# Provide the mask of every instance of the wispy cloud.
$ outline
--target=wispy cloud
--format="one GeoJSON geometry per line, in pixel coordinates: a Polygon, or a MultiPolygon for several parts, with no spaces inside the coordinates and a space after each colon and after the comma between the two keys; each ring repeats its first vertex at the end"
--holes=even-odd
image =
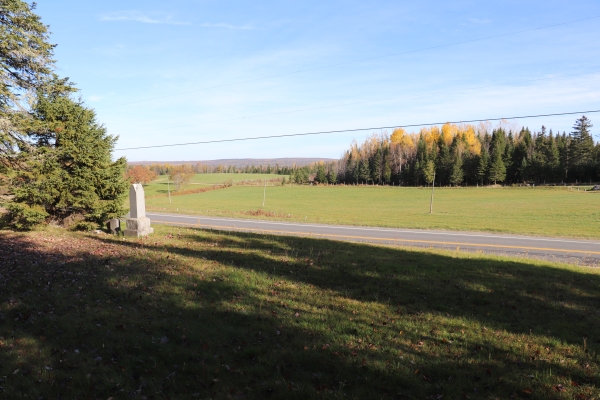
{"type": "Polygon", "coordinates": [[[88,97],[88,101],[93,102],[97,102],[102,100],[103,98],[103,96],[96,95],[92,95],[88,97]]]}
{"type": "MultiPolygon", "coordinates": [[[[176,20],[172,15],[164,13],[146,13],[136,10],[130,10],[126,11],[121,11],[105,14],[98,17],[102,21],[130,21],[149,24],[184,25],[194,25],[189,22],[181,21],[176,20]]],[[[250,30],[254,28],[249,25],[236,25],[228,23],[202,23],[195,25],[204,28],[227,29],[238,30],[250,30]]]]}
{"type": "Polygon", "coordinates": [[[172,15],[161,13],[145,13],[135,10],[131,10],[127,11],[122,11],[105,14],[100,16],[100,21],[131,21],[150,24],[186,25],[190,25],[189,22],[178,21],[174,19],[172,15]]]}
{"type": "Polygon", "coordinates": [[[488,19],[471,18],[468,20],[472,23],[477,24],[488,24],[492,22],[492,20],[488,19]]]}

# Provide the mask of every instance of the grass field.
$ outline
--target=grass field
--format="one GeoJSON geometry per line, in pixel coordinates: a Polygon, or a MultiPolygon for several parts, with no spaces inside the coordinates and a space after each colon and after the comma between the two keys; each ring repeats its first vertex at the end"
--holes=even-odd
{"type": "MultiPolygon", "coordinates": [[[[193,189],[198,187],[222,184],[229,181],[236,183],[240,183],[246,181],[270,180],[275,179],[281,179],[285,176],[274,174],[250,174],[228,173],[213,173],[209,174],[195,174],[186,189],[193,189]]],[[[164,175],[157,177],[157,179],[144,187],[146,196],[151,196],[168,193],[168,175],[164,175]]],[[[173,190],[174,186],[171,184],[169,189],[173,190]]]]}
{"type": "Polygon", "coordinates": [[[430,189],[423,188],[329,186],[279,186],[267,187],[265,208],[262,209],[263,187],[232,187],[204,193],[173,197],[170,204],[168,197],[147,198],[147,209],[160,212],[252,218],[258,209],[263,211],[256,218],[352,225],[502,232],[532,235],[592,238],[600,238],[600,193],[570,190],[563,188],[440,188],[435,191],[433,214],[429,214],[430,189]]]}
{"type": "Polygon", "coordinates": [[[25,234],[0,233],[0,398],[275,399],[475,399],[598,399],[600,395],[600,270],[525,260],[512,260],[446,252],[401,249],[310,239],[158,227],[154,236],[141,240],[128,240],[102,235],[87,235],[55,230],[25,234]]]}

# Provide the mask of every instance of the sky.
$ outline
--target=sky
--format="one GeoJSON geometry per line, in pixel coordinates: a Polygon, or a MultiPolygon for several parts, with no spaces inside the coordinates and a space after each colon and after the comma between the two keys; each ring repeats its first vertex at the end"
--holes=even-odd
{"type": "MultiPolygon", "coordinates": [[[[119,137],[116,148],[123,148],[258,136],[494,118],[600,109],[600,3],[596,0],[553,0],[425,1],[349,0],[315,1],[139,0],[122,1],[38,0],[37,12],[51,29],[58,74],[74,81],[85,104],[96,110],[98,122],[104,124],[110,134],[119,137]]],[[[316,157],[338,158],[354,139],[361,141],[371,134],[388,132],[375,130],[337,133],[326,135],[135,150],[115,150],[115,157],[125,156],[130,161],[174,161],[231,158],[316,157]]],[[[520,120],[516,123],[538,131],[542,124],[555,132],[570,131],[577,116],[520,120]]],[[[600,133],[600,114],[590,114],[594,134],[600,133]]]]}

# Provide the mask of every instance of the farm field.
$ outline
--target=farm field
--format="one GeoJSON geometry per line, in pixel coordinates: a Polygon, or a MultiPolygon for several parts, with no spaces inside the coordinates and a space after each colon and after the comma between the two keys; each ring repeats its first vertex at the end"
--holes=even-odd
{"type": "MultiPolygon", "coordinates": [[[[198,187],[222,184],[228,181],[235,183],[244,182],[242,181],[250,180],[254,181],[259,180],[283,179],[284,175],[270,174],[251,174],[229,173],[214,173],[210,174],[195,174],[186,189],[193,189],[198,187]]],[[[162,175],[157,177],[157,179],[144,187],[146,196],[150,196],[168,193],[168,184],[167,186],[168,175],[162,175]]],[[[170,189],[174,189],[172,183],[170,189]]]]}
{"type": "Polygon", "coordinates": [[[262,208],[263,188],[238,186],[202,193],[179,196],[173,196],[170,203],[167,197],[147,198],[147,210],[156,212],[280,220],[315,223],[428,229],[500,232],[531,235],[587,238],[600,239],[600,193],[570,190],[563,188],[439,188],[434,191],[434,214],[429,214],[430,189],[420,188],[334,186],[307,186],[288,185],[266,187],[266,207],[262,208]]]}
{"type": "Polygon", "coordinates": [[[0,296],[8,301],[0,302],[0,390],[4,398],[106,398],[326,399],[454,399],[463,398],[596,399],[600,394],[600,320],[596,301],[600,295],[600,270],[529,260],[508,259],[452,252],[405,249],[302,238],[278,237],[241,233],[222,233],[157,226],[154,236],[134,240],[53,229],[23,234],[0,232],[0,296]]]}

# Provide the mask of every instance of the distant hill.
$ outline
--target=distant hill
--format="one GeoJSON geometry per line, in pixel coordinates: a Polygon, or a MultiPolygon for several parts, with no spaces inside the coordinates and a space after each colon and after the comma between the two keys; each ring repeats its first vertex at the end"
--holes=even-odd
{"type": "Polygon", "coordinates": [[[322,161],[327,162],[335,161],[334,159],[326,158],[288,158],[258,159],[247,158],[245,159],[225,159],[209,160],[187,161],[145,161],[129,162],[130,165],[140,165],[163,164],[180,165],[199,164],[216,167],[220,165],[227,166],[232,166],[240,168],[248,166],[272,166],[279,165],[280,167],[303,166],[322,161]]]}

